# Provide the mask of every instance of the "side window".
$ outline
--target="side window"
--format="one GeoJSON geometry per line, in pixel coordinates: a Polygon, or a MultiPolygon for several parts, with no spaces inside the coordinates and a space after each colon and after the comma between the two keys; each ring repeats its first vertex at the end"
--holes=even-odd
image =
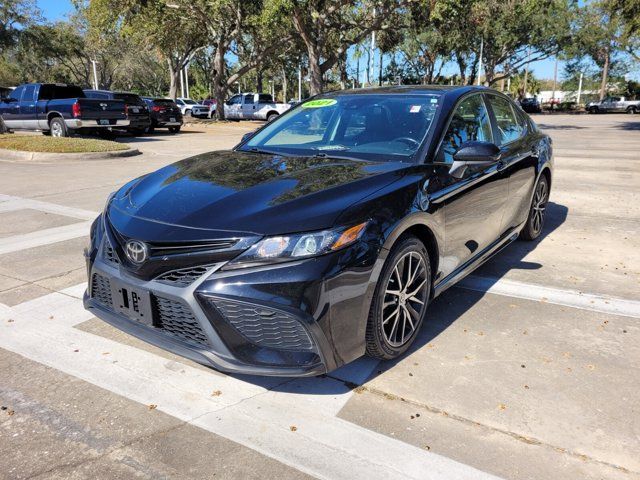
{"type": "Polygon", "coordinates": [[[231,97],[227,104],[230,105],[240,104],[242,99],[241,95],[236,95],[232,97],[231,97]]]}
{"type": "Polygon", "coordinates": [[[273,99],[271,95],[269,94],[259,94],[259,97],[258,102],[261,103],[273,103],[273,99]]]}
{"type": "Polygon", "coordinates": [[[496,118],[496,122],[498,127],[498,134],[499,138],[497,144],[502,145],[509,143],[521,137],[525,130],[523,122],[518,118],[512,106],[509,101],[503,98],[494,96],[490,96],[490,103],[494,114],[496,118]]]}
{"type": "Polygon", "coordinates": [[[248,94],[244,96],[244,104],[254,104],[254,94],[248,94]]]}
{"type": "Polygon", "coordinates": [[[9,98],[15,99],[16,101],[20,101],[22,94],[23,90],[24,92],[24,87],[19,87],[15,89],[14,89],[9,96],[9,98]]]}
{"type": "Polygon", "coordinates": [[[456,108],[444,137],[436,158],[436,162],[453,164],[453,156],[458,149],[465,143],[471,141],[481,141],[492,142],[491,124],[486,106],[481,95],[477,94],[464,99],[456,108]]]}
{"type": "Polygon", "coordinates": [[[34,101],[34,97],[36,86],[34,85],[27,85],[24,90],[24,93],[22,97],[22,101],[25,102],[30,102],[34,101]]]}

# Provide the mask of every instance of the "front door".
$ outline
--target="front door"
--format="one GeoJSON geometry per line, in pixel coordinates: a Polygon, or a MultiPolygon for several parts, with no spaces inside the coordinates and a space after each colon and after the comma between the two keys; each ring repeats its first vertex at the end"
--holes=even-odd
{"type": "Polygon", "coordinates": [[[225,104],[225,117],[231,119],[240,119],[240,112],[242,101],[242,95],[235,95],[229,99],[225,104]]]}
{"type": "Polygon", "coordinates": [[[445,227],[445,239],[444,254],[440,269],[444,278],[463,267],[491,245],[498,239],[508,191],[508,180],[502,171],[500,162],[485,166],[468,166],[459,179],[448,172],[453,162],[453,155],[465,142],[474,141],[495,142],[489,114],[483,95],[478,92],[464,98],[455,109],[436,156],[435,163],[439,174],[436,178],[440,188],[432,194],[433,202],[444,203],[445,227]]]}
{"type": "Polygon", "coordinates": [[[508,196],[505,206],[501,229],[501,234],[522,224],[526,219],[529,212],[530,197],[536,177],[537,153],[537,144],[534,136],[527,136],[528,122],[522,113],[506,98],[496,95],[486,95],[493,115],[494,121],[495,142],[501,149],[501,160],[504,166],[504,173],[508,178],[508,196]]]}
{"type": "Polygon", "coordinates": [[[20,118],[20,102],[22,94],[24,90],[24,86],[21,86],[12,91],[8,98],[4,100],[2,111],[0,113],[6,126],[9,128],[19,128],[22,126],[20,118]]]}

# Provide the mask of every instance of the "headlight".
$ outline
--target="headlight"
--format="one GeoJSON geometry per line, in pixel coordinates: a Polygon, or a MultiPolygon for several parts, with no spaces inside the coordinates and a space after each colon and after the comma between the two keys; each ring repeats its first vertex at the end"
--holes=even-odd
{"type": "Polygon", "coordinates": [[[236,268],[288,261],[316,256],[338,250],[352,244],[359,239],[368,222],[363,223],[349,227],[344,227],[316,232],[267,237],[255,244],[239,256],[227,264],[226,268],[236,268]]]}

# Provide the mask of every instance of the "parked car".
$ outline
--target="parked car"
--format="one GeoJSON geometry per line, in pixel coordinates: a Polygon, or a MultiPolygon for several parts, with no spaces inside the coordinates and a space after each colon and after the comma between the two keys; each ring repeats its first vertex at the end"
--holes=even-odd
{"type": "Polygon", "coordinates": [[[589,103],[586,108],[589,113],[603,113],[624,112],[632,114],[640,113],[640,100],[628,100],[622,96],[611,96],[605,98],[601,101],[593,102],[589,103]]]}
{"type": "Polygon", "coordinates": [[[151,124],[150,114],[146,104],[141,97],[136,94],[127,92],[114,92],[106,90],[93,90],[85,89],[84,92],[87,98],[102,99],[107,99],[122,100],[125,105],[125,112],[130,123],[126,130],[134,135],[140,135],[147,131],[151,124]]]}
{"type": "Polygon", "coordinates": [[[130,181],[109,197],[103,212],[92,225],[87,257],[89,281],[83,304],[93,315],[148,342],[223,371],[251,374],[300,376],[326,373],[365,354],[387,361],[406,352],[429,317],[428,303],[518,237],[530,241],[542,235],[552,176],[552,142],[511,99],[485,87],[395,86],[327,93],[308,100],[247,137],[232,150],[200,154],[130,181]]]}
{"type": "Polygon", "coordinates": [[[12,129],[33,130],[40,130],[47,134],[58,137],[65,137],[76,132],[92,132],[105,133],[112,129],[130,126],[125,111],[125,103],[121,100],[102,100],[86,98],[82,89],[78,86],[62,84],[46,84],[34,83],[19,86],[0,102],[0,112],[7,127],[12,129]]]}
{"type": "Polygon", "coordinates": [[[201,103],[206,106],[208,107],[208,118],[213,118],[215,114],[216,110],[217,102],[215,99],[206,99],[201,102],[201,103]]]}
{"type": "Polygon", "coordinates": [[[542,107],[540,101],[535,97],[531,98],[525,98],[520,101],[520,105],[525,112],[530,113],[542,113],[542,107]]]}
{"type": "Polygon", "coordinates": [[[271,95],[262,93],[242,93],[232,96],[225,104],[225,118],[233,120],[264,120],[271,121],[292,107],[290,104],[280,103],[275,103],[271,95]]]}
{"type": "Polygon", "coordinates": [[[183,117],[179,107],[177,105],[172,99],[163,98],[143,97],[143,98],[149,109],[151,120],[151,126],[147,129],[150,134],[157,128],[168,128],[169,132],[174,133],[178,133],[180,130],[183,123],[183,117]]]}
{"type": "Polygon", "coordinates": [[[175,102],[178,106],[182,112],[183,116],[192,116],[198,118],[207,118],[210,109],[206,106],[198,103],[191,99],[187,98],[177,98],[175,102]]]}

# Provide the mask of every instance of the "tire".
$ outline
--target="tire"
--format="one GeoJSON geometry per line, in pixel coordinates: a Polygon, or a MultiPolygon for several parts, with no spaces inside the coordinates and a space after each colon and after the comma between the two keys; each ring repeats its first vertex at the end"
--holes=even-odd
{"type": "Polygon", "coordinates": [[[407,235],[394,245],[386,260],[376,287],[369,313],[366,334],[366,355],[382,360],[394,359],[406,352],[414,341],[424,320],[431,293],[431,272],[428,252],[424,244],[413,235],[407,235]],[[412,297],[406,296],[407,293],[417,292],[412,297]],[[410,272],[414,272],[412,280],[410,277],[410,272]]]}
{"type": "Polygon", "coordinates": [[[185,110],[184,116],[192,117],[192,110],[190,109],[186,109],[188,110],[185,110]]]}
{"type": "Polygon", "coordinates": [[[631,106],[627,108],[626,113],[631,114],[633,114],[632,115],[637,113],[637,110],[635,106],[631,106]]]}
{"type": "Polygon", "coordinates": [[[588,109],[588,113],[592,114],[596,114],[600,112],[599,111],[598,107],[591,107],[588,109]]]}
{"type": "Polygon", "coordinates": [[[272,121],[279,116],[279,114],[275,112],[271,112],[267,115],[266,119],[267,123],[271,122],[272,121]]]}
{"type": "Polygon", "coordinates": [[[54,117],[50,120],[49,125],[50,129],[50,133],[52,137],[68,137],[69,133],[63,118],[61,117],[54,117]]]}
{"type": "Polygon", "coordinates": [[[528,217],[524,227],[519,235],[520,239],[530,241],[534,240],[540,236],[543,230],[546,216],[546,209],[549,197],[549,183],[546,175],[542,174],[537,182],[532,199],[528,217]]]}
{"type": "Polygon", "coordinates": [[[145,133],[149,134],[153,134],[155,130],[155,126],[151,125],[153,126],[150,126],[145,129],[145,133]]]}
{"type": "Polygon", "coordinates": [[[168,131],[173,134],[178,133],[180,132],[181,128],[180,126],[173,126],[175,127],[170,127],[169,126],[168,131]]]}

